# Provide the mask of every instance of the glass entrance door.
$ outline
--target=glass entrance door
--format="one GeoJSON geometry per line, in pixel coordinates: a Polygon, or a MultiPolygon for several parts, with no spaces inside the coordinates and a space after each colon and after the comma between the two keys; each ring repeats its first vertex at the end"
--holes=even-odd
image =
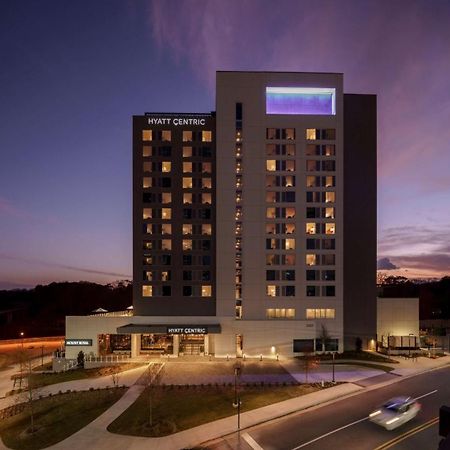
{"type": "Polygon", "coordinates": [[[204,343],[205,335],[184,334],[180,336],[180,351],[185,355],[199,355],[204,353],[204,343]]]}

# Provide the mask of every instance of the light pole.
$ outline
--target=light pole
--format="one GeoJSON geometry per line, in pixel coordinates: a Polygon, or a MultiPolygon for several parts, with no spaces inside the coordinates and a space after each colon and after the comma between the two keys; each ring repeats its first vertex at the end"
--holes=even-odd
{"type": "Polygon", "coordinates": [[[334,385],[335,381],[335,356],[336,352],[332,352],[332,382],[334,385]]]}
{"type": "Polygon", "coordinates": [[[24,332],[20,332],[21,342],[20,362],[20,380],[19,387],[21,390],[22,386],[23,368],[24,350],[24,332]]]}
{"type": "Polygon", "coordinates": [[[24,345],[24,332],[20,332],[21,340],[21,347],[23,351],[24,345]]]}
{"type": "Polygon", "coordinates": [[[237,384],[239,375],[240,377],[241,371],[241,365],[237,362],[234,367],[235,383],[234,385],[235,389],[235,400],[233,404],[233,407],[237,407],[238,431],[239,429],[240,431],[240,409],[241,403],[240,398],[238,394],[238,388],[237,384]]]}
{"type": "Polygon", "coordinates": [[[411,356],[411,337],[415,335],[413,333],[409,333],[409,342],[408,340],[409,348],[409,359],[411,356]]]}

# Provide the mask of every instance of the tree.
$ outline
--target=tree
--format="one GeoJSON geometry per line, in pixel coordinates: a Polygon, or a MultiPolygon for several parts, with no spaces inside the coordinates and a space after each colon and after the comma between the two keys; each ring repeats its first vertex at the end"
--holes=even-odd
{"type": "Polygon", "coordinates": [[[84,368],[85,358],[84,352],[81,349],[77,356],[77,366],[81,368],[84,368]]]}
{"type": "Polygon", "coordinates": [[[308,373],[309,373],[311,369],[315,368],[317,366],[317,362],[313,352],[304,352],[304,355],[302,359],[303,363],[303,367],[305,372],[305,383],[308,384],[308,373]]]}
{"type": "Polygon", "coordinates": [[[319,338],[321,341],[322,347],[322,351],[325,351],[327,347],[327,344],[330,339],[330,336],[328,330],[324,324],[321,324],[321,331],[319,337],[319,338]]]}

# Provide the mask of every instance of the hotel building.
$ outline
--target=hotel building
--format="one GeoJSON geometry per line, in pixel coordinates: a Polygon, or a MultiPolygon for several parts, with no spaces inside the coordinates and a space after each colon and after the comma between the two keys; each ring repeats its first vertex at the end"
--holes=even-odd
{"type": "Polygon", "coordinates": [[[74,357],[79,350],[99,355],[123,351],[133,354],[159,353],[177,356],[191,354],[239,357],[285,357],[311,351],[341,351],[353,348],[359,337],[364,348],[371,347],[376,337],[376,97],[372,95],[343,94],[343,74],[316,73],[243,72],[217,72],[216,111],[210,114],[147,113],[133,118],[133,314],[111,314],[67,318],[67,357],[74,357]]]}

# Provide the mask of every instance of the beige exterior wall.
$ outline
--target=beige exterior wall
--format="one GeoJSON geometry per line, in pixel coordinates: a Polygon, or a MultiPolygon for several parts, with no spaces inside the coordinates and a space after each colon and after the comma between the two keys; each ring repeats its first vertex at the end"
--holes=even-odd
{"type": "MultiPolygon", "coordinates": [[[[276,320],[266,320],[266,308],[295,308],[297,321],[305,320],[306,308],[335,308],[336,318],[323,321],[329,332],[342,341],[343,335],[343,89],[342,74],[277,73],[263,72],[218,72],[217,77],[217,168],[217,315],[235,317],[235,223],[234,218],[236,202],[235,169],[235,153],[236,137],[235,104],[240,101],[243,105],[243,138],[242,143],[243,165],[243,235],[242,239],[243,317],[241,326],[244,330],[246,321],[263,321],[268,330],[277,329],[276,320]],[[306,297],[306,222],[315,220],[306,220],[306,181],[305,132],[306,128],[336,128],[336,202],[335,206],[336,216],[336,251],[336,266],[328,268],[336,270],[336,297],[306,297]],[[266,295],[266,269],[271,269],[265,264],[266,214],[266,188],[265,184],[266,170],[266,131],[268,127],[279,128],[296,128],[296,172],[291,174],[296,175],[296,203],[280,205],[296,207],[295,225],[296,251],[295,282],[285,282],[280,284],[295,285],[295,297],[271,298],[266,295]],[[336,87],[336,116],[307,115],[265,115],[265,89],[269,86],[336,87]]],[[[285,325],[289,328],[289,320],[284,320],[285,325]]],[[[322,285],[323,281],[309,284],[322,285]]]]}
{"type": "Polygon", "coordinates": [[[382,336],[408,336],[411,334],[415,336],[419,336],[419,298],[377,298],[377,334],[379,342],[382,336]]]}

